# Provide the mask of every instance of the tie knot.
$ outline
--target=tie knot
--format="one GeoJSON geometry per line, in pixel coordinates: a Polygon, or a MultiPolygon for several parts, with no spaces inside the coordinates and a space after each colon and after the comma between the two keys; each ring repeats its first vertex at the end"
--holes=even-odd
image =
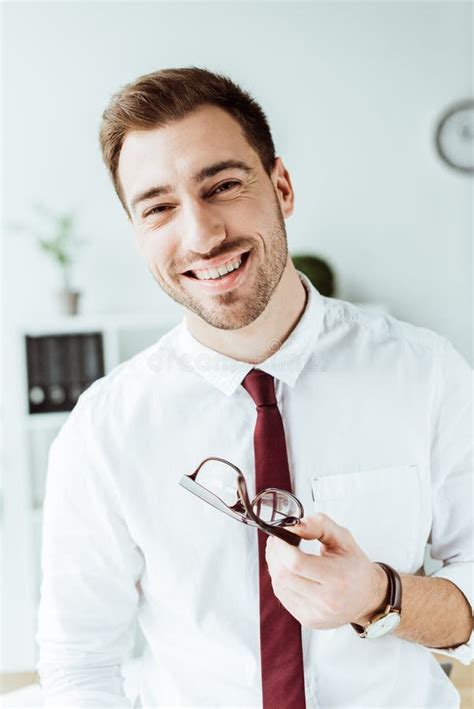
{"type": "Polygon", "coordinates": [[[253,399],[257,407],[277,405],[275,390],[274,377],[258,369],[252,369],[243,380],[242,385],[253,399]]]}

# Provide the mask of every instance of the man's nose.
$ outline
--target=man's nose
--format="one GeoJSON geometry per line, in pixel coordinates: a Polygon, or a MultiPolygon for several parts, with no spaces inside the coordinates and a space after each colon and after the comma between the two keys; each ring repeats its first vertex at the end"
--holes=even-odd
{"type": "Polygon", "coordinates": [[[182,221],[182,230],[181,245],[186,250],[204,254],[208,253],[226,238],[226,233],[223,221],[213,207],[193,200],[184,210],[184,218],[182,221]]]}

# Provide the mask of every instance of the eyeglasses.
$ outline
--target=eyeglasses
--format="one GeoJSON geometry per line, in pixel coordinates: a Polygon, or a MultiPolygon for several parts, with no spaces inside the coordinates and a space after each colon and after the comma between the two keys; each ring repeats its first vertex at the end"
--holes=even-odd
{"type": "Polygon", "coordinates": [[[182,476],[179,484],[212,506],[240,522],[258,528],[266,533],[280,538],[294,546],[298,546],[301,540],[299,536],[283,528],[298,524],[304,515],[303,505],[291,492],[275,488],[269,488],[258,493],[254,499],[250,501],[244,476],[237,466],[224,459],[216,457],[210,457],[203,460],[193,474],[182,476]]]}

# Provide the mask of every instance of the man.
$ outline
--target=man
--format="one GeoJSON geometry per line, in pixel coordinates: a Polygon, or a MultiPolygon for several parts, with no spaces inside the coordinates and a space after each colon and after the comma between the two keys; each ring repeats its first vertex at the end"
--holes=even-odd
{"type": "Polygon", "coordinates": [[[143,706],[308,708],[317,707],[458,707],[459,696],[432,655],[431,647],[469,663],[471,626],[470,435],[469,366],[443,337],[387,316],[368,314],[347,302],[323,297],[291,263],[284,226],[295,205],[290,173],[275,152],[268,123],[258,103],[227,78],[198,68],[166,69],[137,79],[114,96],[103,117],[100,138],[105,161],[148,269],[164,291],[184,307],[184,321],[154,345],[95,382],[82,396],[51,448],[43,528],[43,578],[38,635],[40,676],[49,705],[126,707],[119,670],[133,643],[133,621],[137,616],[145,638],[139,701],[143,706]],[[209,457],[224,459],[243,471],[250,498],[267,488],[290,489],[306,510],[301,524],[285,528],[304,540],[297,546],[261,529],[236,523],[178,484],[209,457]],[[427,541],[441,566],[430,578],[420,575],[427,541]]]}

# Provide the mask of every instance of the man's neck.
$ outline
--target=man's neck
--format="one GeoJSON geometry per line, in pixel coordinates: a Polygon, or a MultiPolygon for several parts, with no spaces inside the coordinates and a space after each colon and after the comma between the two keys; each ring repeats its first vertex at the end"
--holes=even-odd
{"type": "Polygon", "coordinates": [[[195,339],[211,349],[239,361],[243,361],[255,364],[261,363],[274,353],[289,336],[296,326],[304,311],[307,298],[306,290],[293,265],[292,261],[288,259],[283,275],[270,300],[264,312],[253,322],[248,326],[235,330],[224,330],[213,327],[190,311],[185,311],[185,320],[188,329],[195,339]]]}

